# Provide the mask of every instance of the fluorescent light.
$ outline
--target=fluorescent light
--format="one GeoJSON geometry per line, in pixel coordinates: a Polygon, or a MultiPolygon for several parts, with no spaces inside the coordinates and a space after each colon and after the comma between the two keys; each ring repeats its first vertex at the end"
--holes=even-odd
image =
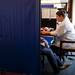
{"type": "Polygon", "coordinates": [[[54,7],[57,8],[64,8],[65,4],[54,4],[54,7]]]}

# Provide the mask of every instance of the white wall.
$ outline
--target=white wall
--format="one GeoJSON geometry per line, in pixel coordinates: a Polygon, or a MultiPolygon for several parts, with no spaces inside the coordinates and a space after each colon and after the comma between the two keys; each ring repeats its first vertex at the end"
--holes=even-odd
{"type": "Polygon", "coordinates": [[[42,4],[47,3],[47,4],[49,3],[53,4],[51,3],[65,3],[69,1],[67,0],[41,0],[41,2],[42,4]]]}
{"type": "Polygon", "coordinates": [[[50,18],[50,8],[42,8],[42,18],[50,18]]]}
{"type": "Polygon", "coordinates": [[[73,6],[72,11],[72,22],[75,26],[75,0],[73,0],[73,3],[72,8],[73,6]]]}
{"type": "Polygon", "coordinates": [[[42,18],[50,18],[48,19],[52,18],[56,18],[56,13],[57,9],[53,8],[42,8],[42,18]]]}

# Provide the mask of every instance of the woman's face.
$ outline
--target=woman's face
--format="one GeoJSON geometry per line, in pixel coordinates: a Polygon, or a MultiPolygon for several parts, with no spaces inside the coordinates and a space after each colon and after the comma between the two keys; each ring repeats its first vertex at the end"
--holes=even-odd
{"type": "Polygon", "coordinates": [[[61,16],[56,15],[56,19],[58,22],[62,22],[64,18],[61,14],[61,16]]]}

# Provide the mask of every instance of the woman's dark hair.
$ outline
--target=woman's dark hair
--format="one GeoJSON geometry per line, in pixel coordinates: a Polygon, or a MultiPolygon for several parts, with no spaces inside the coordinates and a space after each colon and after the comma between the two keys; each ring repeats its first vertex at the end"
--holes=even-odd
{"type": "Polygon", "coordinates": [[[56,15],[65,17],[65,11],[64,10],[60,10],[56,12],[56,15]]]}

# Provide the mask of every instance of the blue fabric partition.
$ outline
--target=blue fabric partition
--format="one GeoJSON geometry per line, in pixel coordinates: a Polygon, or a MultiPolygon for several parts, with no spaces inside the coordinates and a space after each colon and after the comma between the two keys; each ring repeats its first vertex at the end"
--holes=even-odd
{"type": "Polygon", "coordinates": [[[39,0],[0,0],[0,71],[18,72],[31,73],[29,74],[36,75],[40,75],[38,74],[39,72],[39,66],[38,68],[39,64],[39,26],[40,28],[39,23],[39,0]]]}

